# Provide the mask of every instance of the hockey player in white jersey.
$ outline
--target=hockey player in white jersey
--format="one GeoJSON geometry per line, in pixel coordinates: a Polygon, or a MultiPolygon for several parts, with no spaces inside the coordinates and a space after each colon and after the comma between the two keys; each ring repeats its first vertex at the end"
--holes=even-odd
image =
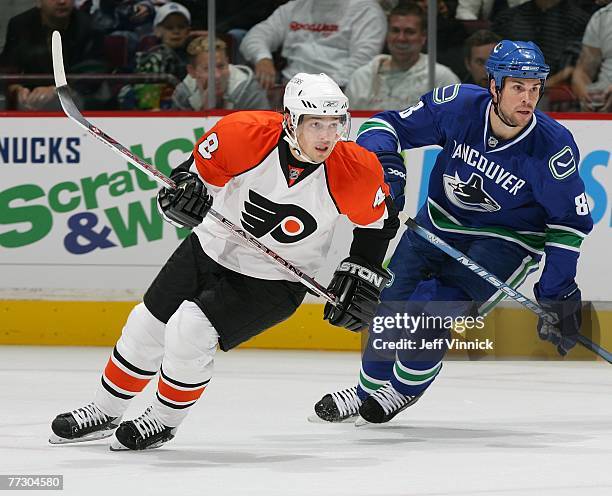
{"type": "Polygon", "coordinates": [[[202,394],[211,379],[216,348],[227,351],[291,316],[305,297],[306,287],[296,282],[267,257],[247,245],[205,216],[212,203],[217,211],[304,272],[315,276],[326,258],[335,224],[342,214],[356,225],[349,257],[337,268],[328,289],[339,298],[337,306],[326,305],[323,317],[332,324],[356,331],[367,325],[374,314],[382,288],[390,278],[381,265],[387,247],[400,224],[376,155],[347,140],[350,122],[347,98],[329,76],[299,73],[287,85],[284,97],[285,112],[237,112],[224,117],[197,142],[190,159],[175,169],[171,176],[177,185],[177,190],[160,190],[157,203],[164,217],[172,223],[195,228],[169,259],[147,291],[142,302],[132,310],[104,370],[92,403],[54,418],[52,443],[71,443],[116,435],[110,449],[142,450],[157,447],[173,438],[179,425],[202,394]],[[137,418],[120,423],[131,399],[159,372],[157,391],[151,405],[137,418]]]}

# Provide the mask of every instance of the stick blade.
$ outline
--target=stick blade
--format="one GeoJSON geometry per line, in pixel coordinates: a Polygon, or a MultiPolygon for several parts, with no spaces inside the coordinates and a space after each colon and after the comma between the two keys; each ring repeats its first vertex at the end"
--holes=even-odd
{"type": "Polygon", "coordinates": [[[54,31],[52,35],[52,53],[54,76],[56,87],[59,87],[67,85],[63,61],[62,46],[61,35],[58,31],[54,31]]]}

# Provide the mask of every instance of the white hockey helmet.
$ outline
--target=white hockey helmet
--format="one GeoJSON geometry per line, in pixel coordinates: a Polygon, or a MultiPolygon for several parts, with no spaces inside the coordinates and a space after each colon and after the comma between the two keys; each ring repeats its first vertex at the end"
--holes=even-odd
{"type": "Polygon", "coordinates": [[[348,99],[334,80],[324,73],[316,74],[298,73],[288,82],[285,88],[283,102],[284,110],[288,115],[284,122],[287,140],[293,149],[306,160],[315,163],[301,149],[296,136],[297,128],[303,115],[332,116],[337,116],[341,118],[338,130],[337,140],[347,140],[350,132],[350,115],[348,111],[348,99]]]}

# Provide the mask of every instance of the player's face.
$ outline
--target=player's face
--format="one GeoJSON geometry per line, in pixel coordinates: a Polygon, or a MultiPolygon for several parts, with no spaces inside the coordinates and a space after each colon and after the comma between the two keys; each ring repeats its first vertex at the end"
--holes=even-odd
{"type": "Polygon", "coordinates": [[[470,73],[475,84],[477,84],[485,88],[488,86],[488,75],[485,66],[486,61],[495,45],[496,44],[488,44],[486,45],[472,47],[470,57],[465,59],[465,65],[470,73]]]}
{"type": "Polygon", "coordinates": [[[341,131],[341,117],[325,116],[305,115],[298,126],[296,133],[299,145],[306,155],[317,162],[322,162],[328,158],[332,151],[341,131]]]}
{"type": "MultiPolygon", "coordinates": [[[[530,121],[538,101],[540,94],[540,89],[541,83],[539,79],[522,79],[509,77],[505,79],[498,108],[500,112],[507,121],[519,127],[525,127],[530,121]]],[[[494,85],[493,80],[490,84],[494,85]]]]}

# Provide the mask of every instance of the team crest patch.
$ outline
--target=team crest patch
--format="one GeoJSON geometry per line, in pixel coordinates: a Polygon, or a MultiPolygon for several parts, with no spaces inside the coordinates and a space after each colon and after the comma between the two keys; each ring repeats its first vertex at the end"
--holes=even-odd
{"type": "Polygon", "coordinates": [[[463,209],[481,212],[494,212],[501,209],[500,205],[484,190],[482,177],[474,172],[466,183],[459,178],[457,171],[454,176],[446,175],[443,176],[444,187],[447,198],[456,206],[463,209]]]}
{"type": "Polygon", "coordinates": [[[314,217],[300,206],[292,204],[282,204],[276,203],[249,189],[249,200],[244,202],[241,221],[242,227],[255,237],[260,238],[267,234],[280,243],[292,243],[300,241],[315,232],[318,226],[314,217]]]}
{"type": "Polygon", "coordinates": [[[569,146],[565,146],[563,149],[551,157],[549,161],[549,167],[553,176],[554,177],[559,180],[563,179],[567,177],[577,170],[576,162],[572,151],[569,146]]]}

